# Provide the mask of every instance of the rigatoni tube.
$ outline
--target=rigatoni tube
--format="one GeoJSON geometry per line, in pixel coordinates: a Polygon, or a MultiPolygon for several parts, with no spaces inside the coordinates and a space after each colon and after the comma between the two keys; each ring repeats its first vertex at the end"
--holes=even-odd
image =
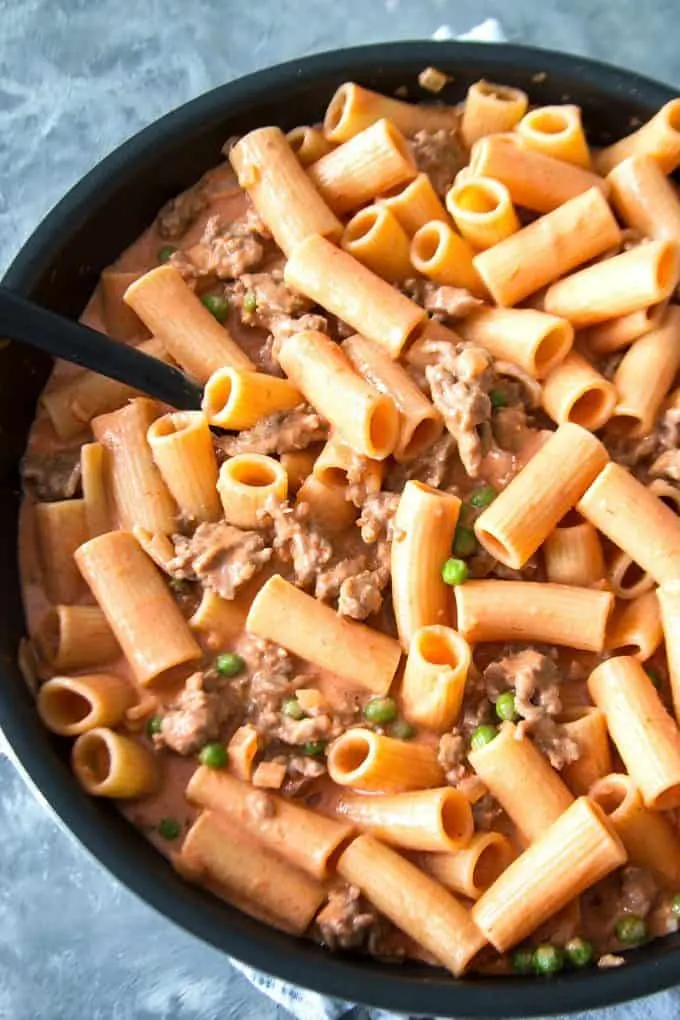
{"type": "Polygon", "coordinates": [[[230,149],[229,157],[241,187],[248,193],[255,207],[280,248],[288,255],[295,245],[311,234],[317,234],[338,240],[342,232],[342,225],[312,184],[280,128],[272,126],[255,129],[244,136],[230,149]]]}
{"type": "Polygon", "coordinates": [[[609,731],[629,774],[642,794],[646,806],[655,810],[665,810],[680,806],[680,732],[676,724],[664,707],[652,682],[639,662],[628,656],[621,656],[605,661],[591,673],[588,682],[588,690],[594,702],[605,714],[609,731]]]}
{"type": "MultiPolygon", "coordinates": [[[[558,279],[577,267],[616,246],[620,240],[620,230],[606,200],[599,189],[593,188],[572,199],[475,257],[472,263],[497,304],[506,307],[514,306],[534,292],[558,279]]],[[[545,304],[545,311],[566,318],[558,308],[545,304]]]]}
{"type": "Polygon", "coordinates": [[[164,346],[172,357],[183,369],[203,384],[217,368],[227,365],[244,369],[254,369],[253,364],[224,327],[220,325],[173,266],[163,265],[150,271],[129,287],[124,299],[136,312],[152,332],[162,340],[164,346]]]}
{"type": "Polygon", "coordinates": [[[391,738],[363,728],[351,728],[336,739],[329,747],[327,757],[327,766],[330,777],[336,784],[362,791],[381,793],[398,793],[440,786],[443,780],[443,772],[433,747],[391,738]]]}
{"type": "Polygon", "coordinates": [[[469,752],[469,761],[475,771],[509,816],[527,842],[533,842],[546,832],[551,825],[572,804],[573,796],[545,757],[527,737],[520,737],[514,724],[507,722],[501,726],[496,737],[481,748],[469,752]]]}
{"type": "Polygon", "coordinates": [[[542,837],[511,864],[472,908],[472,919],[499,952],[505,952],[524,939],[581,893],[627,861],[626,851],[600,809],[586,798],[579,798],[553,824],[542,837]]]}
{"type": "Polygon", "coordinates": [[[334,212],[339,215],[364,205],[380,193],[415,177],[418,171],[407,142],[395,125],[386,119],[381,119],[363,130],[324,156],[308,168],[308,175],[320,194],[334,212]]]}
{"type": "Polygon", "coordinates": [[[612,203],[624,222],[645,236],[658,240],[669,240],[680,242],[680,199],[673,185],[652,156],[644,154],[631,157],[618,164],[608,177],[611,187],[612,203]]]}
{"type": "Polygon", "coordinates": [[[75,736],[101,726],[114,726],[120,722],[126,710],[135,701],[135,693],[130,683],[115,675],[100,673],[74,677],[56,676],[47,681],[40,689],[37,701],[38,712],[45,726],[53,732],[63,736],[75,736]]]}
{"type": "Polygon", "coordinates": [[[482,641],[536,641],[592,651],[603,651],[607,624],[614,602],[614,597],[610,592],[558,584],[487,580],[467,582],[456,587],[455,594],[458,616],[457,626],[460,633],[471,643],[482,641]]]}
{"type": "Polygon", "coordinates": [[[484,177],[472,177],[455,183],[446,195],[446,206],[460,232],[476,249],[481,250],[488,248],[514,233],[521,227],[507,188],[500,182],[492,178],[484,177]]]}
{"type": "Polygon", "coordinates": [[[567,709],[560,714],[558,720],[565,734],[576,743],[580,754],[577,759],[566,764],[561,771],[561,777],[568,787],[576,796],[588,794],[592,785],[612,770],[612,756],[605,715],[601,710],[592,706],[581,706],[567,709]]]}
{"type": "Polygon", "coordinates": [[[558,584],[588,587],[605,578],[605,567],[602,546],[597,530],[587,521],[581,521],[571,526],[566,525],[555,528],[544,542],[543,555],[547,581],[558,584]]]}
{"type": "Polygon", "coordinates": [[[92,423],[96,439],[107,449],[114,503],[123,527],[130,530],[137,524],[153,533],[171,534],[176,531],[178,508],[154,460],[147,437],[149,428],[158,417],[160,409],[156,402],[145,398],[138,398],[116,411],[99,417],[92,423]]]}
{"type": "Polygon", "coordinates": [[[187,834],[175,864],[180,873],[204,884],[240,909],[260,917],[264,914],[269,921],[289,932],[302,935],[325,899],[325,891],[322,883],[284,860],[217,812],[203,811],[187,834]]]}
{"type": "Polygon", "coordinates": [[[80,547],[75,554],[77,565],[91,589],[134,672],[136,679],[142,684],[148,684],[177,667],[200,659],[201,652],[168,588],[150,559],[145,554],[132,534],[124,532],[113,532],[91,540],[80,547]]]}
{"type": "Polygon", "coordinates": [[[419,867],[451,891],[476,901],[495,881],[509,865],[515,857],[515,851],[510,840],[498,831],[476,833],[465,847],[452,853],[424,853],[419,855],[417,861],[419,867]]]}
{"type": "Polygon", "coordinates": [[[298,244],[289,257],[284,270],[285,282],[352,326],[358,332],[384,347],[393,358],[397,358],[406,343],[427,319],[425,310],[398,291],[347,253],[337,248],[323,237],[315,235],[298,244]]]}
{"type": "Polygon", "coordinates": [[[449,786],[440,789],[419,791],[415,793],[398,793],[391,796],[369,797],[358,794],[344,794],[337,803],[336,811],[341,817],[349,819],[383,841],[408,850],[437,850],[451,852],[467,845],[471,839],[474,826],[470,802],[465,795],[449,786]]]}
{"type": "Polygon", "coordinates": [[[473,146],[470,163],[470,171],[473,176],[487,176],[498,180],[506,186],[515,204],[546,214],[595,187],[606,196],[608,189],[608,183],[593,173],[552,156],[528,149],[517,134],[501,134],[482,139],[473,146]]]}
{"type": "Polygon", "coordinates": [[[449,224],[440,220],[425,223],[411,238],[410,257],[414,268],[424,276],[439,284],[465,288],[475,295],[481,297],[485,295],[485,289],[474,266],[474,250],[468,241],[453,230],[449,224]]]}
{"type": "Polygon", "coordinates": [[[478,540],[496,558],[514,570],[523,567],[557,525],[560,520],[575,504],[608,461],[608,454],[604,446],[587,430],[568,421],[559,427],[477,520],[475,530],[478,540]]]}
{"type": "Polygon", "coordinates": [[[613,382],[618,394],[618,400],[612,416],[612,426],[624,430],[631,438],[646,435],[652,430],[655,420],[680,366],[680,308],[674,304],[668,308],[661,324],[635,341],[624,355],[615,372],[613,382]]]}
{"type": "Polygon", "coordinates": [[[327,878],[332,869],[336,852],[353,835],[353,825],[325,817],[275,795],[258,793],[250,784],[241,782],[225,772],[200,766],[194,773],[186,789],[186,796],[190,802],[221,814],[237,827],[292,864],[320,879],[327,878]]]}
{"type": "Polygon", "coordinates": [[[675,513],[621,465],[611,462],[603,469],[578,502],[577,508],[580,513],[654,578],[658,584],[680,577],[680,521],[675,513]]]}
{"type": "Polygon", "coordinates": [[[54,603],[73,603],[83,594],[82,581],[73,557],[76,550],[88,537],[85,502],[79,499],[35,504],[35,519],[39,558],[42,569],[42,578],[47,596],[54,603]]]}
{"type": "Polygon", "coordinates": [[[202,405],[202,409],[211,425],[227,429],[248,429],[264,418],[277,412],[291,410],[303,402],[303,395],[286,380],[265,374],[224,367],[215,371],[205,384],[202,405]]]}
{"type": "Polygon", "coordinates": [[[341,243],[343,248],[361,263],[385,280],[396,283],[400,282],[413,273],[409,256],[409,239],[396,217],[383,205],[373,204],[362,209],[356,213],[345,227],[341,243]]]}
{"type": "Polygon", "coordinates": [[[356,333],[342,343],[342,350],[348,357],[357,373],[370,384],[393,400],[399,412],[399,436],[392,455],[400,462],[412,460],[429,447],[439,438],[443,429],[442,417],[400,364],[392,360],[384,349],[356,333]]]}
{"type": "Polygon", "coordinates": [[[673,99],[667,103],[651,118],[637,130],[602,150],[597,155],[595,161],[598,173],[607,174],[624,159],[641,154],[650,155],[657,163],[665,175],[671,173],[680,162],[680,99],[673,99]]]}
{"type": "Polygon", "coordinates": [[[542,379],[558,366],[568,354],[573,344],[574,334],[573,328],[568,321],[534,309],[507,309],[485,308],[468,316],[456,326],[464,339],[484,347],[496,358],[513,362],[537,379],[542,379]]]}
{"type": "Polygon", "coordinates": [[[465,640],[452,628],[439,625],[423,626],[415,631],[411,639],[401,690],[403,712],[408,721],[441,733],[451,729],[459,714],[471,661],[471,649],[465,640]]]}
{"type": "Polygon", "coordinates": [[[415,632],[423,626],[449,624],[451,619],[451,590],[442,579],[441,570],[450,553],[460,510],[461,502],[455,495],[443,492],[418,481],[410,480],[404,486],[394,520],[395,535],[391,550],[392,594],[399,638],[405,650],[409,648],[415,632]]]}
{"type": "Polygon", "coordinates": [[[651,241],[594,264],[552,284],[545,293],[543,304],[546,312],[566,318],[577,328],[588,326],[649,307],[666,299],[677,285],[680,274],[680,249],[677,243],[666,241],[651,241]]]}
{"type": "Polygon", "coordinates": [[[240,528],[249,529],[261,526],[260,514],[264,512],[271,501],[278,502],[286,499],[288,492],[287,476],[280,462],[272,457],[255,453],[242,453],[229,458],[221,465],[218,477],[217,487],[226,521],[240,528]]]}
{"type": "Polygon", "coordinates": [[[357,453],[379,460],[384,459],[393,451],[398,439],[399,421],[397,409],[391,398],[379,392],[357,374],[341,349],[324,334],[313,331],[303,331],[289,338],[280,351],[280,363],[287,376],[313,406],[332,424],[339,434],[357,453]]]}
{"type": "Polygon", "coordinates": [[[524,115],[528,107],[528,96],[523,90],[501,85],[481,79],[469,86],[464,103],[461,127],[461,132],[465,145],[469,148],[482,137],[512,130],[524,115]]]}
{"type": "Polygon", "coordinates": [[[431,953],[456,976],[460,976],[487,940],[472,922],[469,913],[455,897],[397,853],[370,836],[360,836],[346,849],[338,860],[338,872],[348,882],[359,887],[369,900],[399,928],[431,953]]]}
{"type": "Polygon", "coordinates": [[[207,418],[200,411],[183,411],[164,415],[153,422],[146,433],[153,458],[182,515],[190,520],[200,521],[215,521],[220,515],[220,503],[217,493],[217,462],[207,418]]]}
{"type": "Polygon", "coordinates": [[[642,663],[651,657],[663,640],[661,613],[656,591],[649,591],[632,600],[625,601],[615,609],[608,626],[605,647],[611,655],[630,655],[642,663]]]}
{"type": "Polygon", "coordinates": [[[401,652],[397,641],[365,625],[342,618],[330,607],[308,595],[276,574],[267,581],[253,601],[246,623],[246,631],[266,640],[273,641],[317,666],[378,694],[385,694],[389,689],[401,657],[401,652]]]}
{"type": "Polygon", "coordinates": [[[517,126],[517,133],[527,148],[590,170],[591,162],[589,150],[582,124],[580,107],[573,105],[566,104],[535,108],[526,114],[517,126]]]}
{"type": "Polygon", "coordinates": [[[589,797],[602,809],[627,850],[631,865],[648,869],[661,883],[675,892],[680,884],[680,837],[667,817],[644,806],[641,795],[630,776],[624,774],[610,773],[599,779],[589,791],[589,797]]]}
{"type": "Polygon", "coordinates": [[[603,427],[611,417],[614,412],[618,397],[616,386],[603,376],[580,354],[571,350],[562,362],[544,379],[542,398],[543,407],[551,418],[558,423],[572,422],[594,432],[603,427]]]}
{"type": "Polygon", "coordinates": [[[344,142],[383,118],[389,120],[401,131],[410,136],[419,130],[454,130],[458,123],[458,111],[453,107],[424,105],[405,102],[362,87],[351,81],[340,85],[332,97],[324,116],[324,133],[327,139],[335,143],[344,142]]]}
{"type": "Polygon", "coordinates": [[[42,618],[33,637],[41,659],[54,671],[77,670],[104,664],[120,655],[120,648],[101,609],[93,605],[56,605],[42,618]]]}
{"type": "Polygon", "coordinates": [[[106,727],[100,727],[81,734],[74,743],[71,757],[73,770],[79,782],[89,795],[120,799],[136,798],[153,793],[158,787],[160,780],[159,764],[154,754],[141,744],[106,727]]]}

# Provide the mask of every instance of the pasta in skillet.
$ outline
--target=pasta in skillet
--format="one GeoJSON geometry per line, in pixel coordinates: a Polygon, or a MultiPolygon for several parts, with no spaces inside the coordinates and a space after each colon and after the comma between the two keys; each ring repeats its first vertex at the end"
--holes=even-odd
{"type": "Polygon", "coordinates": [[[224,161],[163,208],[147,231],[103,273],[83,320],[184,370],[205,386],[202,409],[179,413],[113,381],[58,365],[48,383],[24,459],[21,562],[29,632],[38,665],[40,720],[55,733],[72,739],[73,772],[89,794],[113,798],[184,876],[259,920],[335,949],[421,959],[451,970],[552,974],[567,966],[618,965],[623,951],[680,925],[680,652],[680,390],[674,390],[680,365],[680,198],[668,175],[680,162],[677,99],[632,135],[598,152],[591,148],[577,106],[532,107],[524,91],[480,80],[459,106],[415,106],[346,82],[331,99],[323,122],[290,131],[264,125],[231,142],[224,161]]]}

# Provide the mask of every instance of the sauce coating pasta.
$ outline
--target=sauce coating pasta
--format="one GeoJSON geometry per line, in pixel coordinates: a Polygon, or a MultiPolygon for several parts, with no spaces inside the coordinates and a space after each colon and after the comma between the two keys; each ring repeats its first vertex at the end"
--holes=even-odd
{"type": "Polygon", "coordinates": [[[679,763],[680,401],[678,397],[680,237],[659,227],[658,209],[677,203],[666,175],[677,163],[673,105],[625,141],[597,154],[576,106],[533,107],[525,92],[481,80],[461,106],[413,106],[346,82],[331,100],[324,122],[290,131],[259,124],[233,145],[228,159],[163,207],[147,231],[106,270],[82,317],[85,322],[193,374],[206,388],[202,411],[182,413],[88,372],[57,364],[46,388],[24,457],[20,560],[28,630],[38,663],[40,719],[53,733],[73,738],[73,770],[88,794],[113,798],[186,878],[264,922],[336,949],[425,960],[453,971],[548,972],[597,960],[604,967],[630,946],[678,929],[680,915],[679,763]],[[649,582],[633,592],[635,570],[649,582]]]}

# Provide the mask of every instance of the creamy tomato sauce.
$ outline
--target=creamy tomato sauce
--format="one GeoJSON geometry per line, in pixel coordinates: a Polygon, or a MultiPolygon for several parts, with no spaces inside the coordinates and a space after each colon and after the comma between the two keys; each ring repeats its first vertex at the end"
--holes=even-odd
{"type": "MultiPolygon", "coordinates": [[[[327,776],[324,754],[328,742],[358,724],[436,748],[446,782],[469,793],[478,831],[496,830],[508,835],[519,853],[525,846],[509,817],[473,773],[466,756],[471,737],[479,728],[498,725],[495,703],[502,692],[514,693],[518,722],[559,771],[578,759],[580,751],[561,723],[568,710],[589,704],[585,680],[602,656],[536,644],[485,644],[477,647],[460,718],[449,733],[405,729],[398,677],[391,695],[395,717],[385,722],[368,722],[363,713],[371,697],[358,681],[355,685],[243,633],[226,642],[210,631],[195,631],[204,659],[175,682],[141,687],[123,657],[100,667],[134,687],[136,701],[118,728],[154,752],[162,779],[152,796],[120,802],[121,811],[168,857],[175,854],[199,811],[184,796],[203,744],[229,740],[241,724],[253,725],[259,736],[258,761],[276,762],[286,770],[281,793],[316,811],[335,818],[343,791],[327,776]],[[286,715],[285,705],[302,688],[320,691],[320,708],[298,719],[286,715]],[[243,658],[243,671],[234,678],[221,677],[215,669],[216,654],[231,652],[243,658]],[[176,821],[180,833],[169,840],[163,833],[163,822],[176,821]],[[189,672],[194,678],[196,706],[189,695],[189,672]],[[148,723],[155,717],[160,728],[149,736],[148,723]]],[[[364,494],[359,470],[354,519],[341,534],[329,534],[291,506],[294,537],[283,538],[283,523],[269,522],[262,532],[272,555],[249,584],[251,593],[277,572],[335,605],[344,584],[370,574],[372,612],[357,598],[356,617],[393,636],[396,632],[389,591],[390,523],[403,485],[411,477],[456,494],[465,502],[459,525],[466,533],[469,547],[461,553],[471,577],[545,581],[541,554],[534,555],[520,572],[504,567],[476,544],[471,528],[483,508],[472,498],[485,489],[500,492],[549,438],[554,426],[540,409],[540,387],[520,372],[511,372],[482,350],[485,371],[468,379],[458,361],[469,347],[443,329],[444,340],[404,358],[413,377],[427,394],[435,375],[447,429],[433,447],[406,465],[388,461],[381,493],[364,494]],[[360,526],[371,520],[378,539],[365,540],[360,526]]],[[[346,335],[346,325],[288,290],[281,279],[282,257],[225,163],[206,174],[201,183],[164,208],[153,225],[116,260],[108,271],[141,275],[157,265],[161,250],[197,294],[229,300],[226,327],[257,366],[280,376],[275,344],[309,318],[336,340],[346,335]]],[[[621,950],[615,931],[616,920],[629,915],[646,918],[650,936],[677,929],[668,894],[644,868],[629,867],[599,883],[541,927],[531,940],[562,946],[577,935],[594,941],[597,955],[621,950]]],[[[361,948],[382,956],[407,956],[437,962],[365,903],[359,908],[342,882],[334,882],[337,898],[325,924],[320,921],[310,932],[333,948],[361,948]]],[[[35,637],[50,606],[45,590],[35,526],[36,488],[28,484],[20,521],[20,567],[29,636],[35,637]]],[[[192,548],[196,522],[177,520],[177,535],[189,542],[185,566],[168,568],[164,578],[187,620],[197,609],[203,590],[217,583],[209,567],[202,575],[192,548]]],[[[45,408],[41,405],[28,440],[25,463],[43,464],[47,473],[55,453],[93,440],[89,424],[73,440],[60,439],[45,408]]],[[[434,179],[459,169],[450,147],[422,139],[416,145],[434,179]]],[[[81,317],[89,326],[116,335],[99,287],[81,317]]],[[[278,419],[246,440],[276,456],[283,451],[267,444],[285,427],[278,419]]],[[[71,365],[56,364],[45,392],[57,391],[79,374],[71,365]]],[[[480,969],[504,973],[509,960],[485,949],[478,961],[480,969]]],[[[321,419],[310,427],[312,438],[299,446],[318,451],[328,430],[321,419]]],[[[668,702],[667,666],[661,651],[653,659],[664,697],[668,702]]],[[[432,298],[427,281],[416,278],[408,288],[426,304],[432,298]]],[[[37,660],[36,670],[41,683],[53,676],[48,663],[37,660]]],[[[140,321],[134,344],[150,335],[140,321]]],[[[637,468],[643,478],[649,462],[640,457],[637,468]]],[[[79,602],[94,604],[85,586],[79,602]]],[[[455,329],[456,321],[443,316],[445,326],[455,329]]],[[[635,455],[624,443],[620,457],[635,455]]],[[[158,416],[170,409],[158,404],[158,416]]]]}

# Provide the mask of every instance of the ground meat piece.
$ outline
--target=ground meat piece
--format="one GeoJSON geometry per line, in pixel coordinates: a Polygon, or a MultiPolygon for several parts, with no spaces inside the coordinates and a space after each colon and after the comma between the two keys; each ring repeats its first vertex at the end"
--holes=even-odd
{"type": "Polygon", "coordinates": [[[530,736],[556,769],[560,769],[579,758],[579,746],[554,719],[563,710],[559,692],[560,674],[555,661],[545,654],[529,648],[506,656],[488,665],[484,671],[483,678],[490,701],[495,702],[502,691],[515,688],[515,708],[521,719],[517,729],[518,737],[530,736]]]}
{"type": "Polygon", "coordinates": [[[479,383],[467,383],[457,379],[451,371],[442,365],[427,367],[426,376],[430,387],[433,402],[442,415],[448,430],[456,439],[461,462],[470,477],[477,477],[484,453],[482,439],[479,429],[482,425],[490,422],[492,407],[490,398],[479,383]]]}
{"type": "Polygon", "coordinates": [[[635,915],[644,918],[649,914],[651,910],[658,893],[658,886],[652,874],[644,868],[629,866],[622,869],[621,874],[621,886],[620,909],[622,913],[635,915]]]}
{"type": "Polygon", "coordinates": [[[497,800],[490,794],[486,794],[474,803],[473,808],[473,814],[476,830],[486,831],[495,830],[498,826],[498,821],[504,812],[497,800]]]}
{"type": "Polygon", "coordinates": [[[423,129],[415,133],[410,142],[413,155],[419,170],[428,174],[434,188],[442,198],[451,186],[456,175],[466,162],[464,152],[455,130],[440,129],[433,131],[423,129]]]}
{"type": "Polygon", "coordinates": [[[332,543],[312,524],[308,503],[299,503],[292,508],[288,502],[278,504],[272,503],[267,509],[267,519],[274,528],[273,547],[284,561],[292,564],[295,582],[299,586],[306,589],[313,585],[322,567],[329,563],[333,553],[332,543]]]}
{"type": "Polygon", "coordinates": [[[279,360],[279,354],[283,343],[292,336],[302,331],[328,332],[328,320],[319,314],[305,313],[298,317],[282,316],[273,319],[270,327],[271,333],[265,342],[260,357],[264,367],[269,371],[280,371],[279,360]]]}
{"type": "Polygon", "coordinates": [[[455,728],[451,733],[443,734],[440,738],[438,748],[438,760],[445,773],[447,783],[455,787],[470,774],[467,765],[467,743],[461,731],[455,728]]]}
{"type": "Polygon", "coordinates": [[[316,920],[323,943],[331,950],[367,948],[370,953],[376,953],[376,945],[384,927],[384,920],[363,897],[357,887],[350,885],[334,889],[329,892],[328,904],[318,913],[316,920]]]}
{"type": "Polygon", "coordinates": [[[201,523],[191,537],[180,535],[173,536],[176,557],[168,564],[170,574],[179,579],[201,581],[205,587],[226,599],[233,599],[238,588],[252,578],[257,571],[269,560],[272,554],[271,548],[266,547],[263,536],[253,531],[243,531],[224,522],[212,523],[201,523]]]}
{"type": "Polygon", "coordinates": [[[363,554],[350,558],[343,558],[332,566],[317,575],[315,587],[315,597],[326,602],[331,602],[338,598],[342,585],[349,579],[365,570],[367,563],[367,557],[363,554]]]}
{"type": "Polygon", "coordinates": [[[173,704],[163,717],[160,733],[154,738],[157,745],[166,746],[177,753],[184,756],[192,754],[201,749],[206,743],[219,737],[221,728],[233,713],[234,707],[231,699],[218,689],[209,690],[209,679],[205,673],[197,672],[190,676],[173,704]]]}
{"type": "Polygon", "coordinates": [[[455,320],[464,318],[483,305],[483,301],[475,297],[467,289],[444,285],[439,285],[429,280],[418,278],[411,278],[404,281],[402,289],[417,303],[421,305],[439,321],[455,320]]]}
{"type": "Polygon", "coordinates": [[[318,414],[307,407],[302,406],[287,412],[278,412],[263,419],[252,428],[241,432],[237,435],[221,437],[215,440],[217,452],[222,458],[242,453],[279,454],[304,449],[314,443],[327,440],[328,434],[328,426],[318,414]]]}
{"type": "Polygon", "coordinates": [[[81,470],[80,447],[76,446],[48,453],[29,453],[22,459],[21,474],[26,491],[39,502],[51,502],[72,499],[79,493],[81,484],[81,470]]]}
{"type": "Polygon", "coordinates": [[[415,479],[435,488],[446,488],[456,460],[457,442],[449,432],[445,432],[436,442],[423,453],[413,460],[405,464],[397,464],[389,469],[383,485],[392,490],[401,491],[407,480],[415,479]]]}
{"type": "Polygon", "coordinates": [[[399,502],[400,497],[398,493],[388,492],[381,492],[367,496],[356,524],[361,528],[361,537],[365,543],[370,544],[382,541],[391,542],[393,532],[393,521],[399,502]]]}
{"type": "Polygon", "coordinates": [[[295,664],[293,659],[286,650],[274,643],[251,637],[242,652],[249,674],[247,681],[247,718],[261,734],[271,734],[279,727],[281,702],[286,697],[294,693],[296,688],[294,678],[295,664]]]}
{"type": "Polygon", "coordinates": [[[201,212],[208,207],[208,199],[201,185],[195,185],[169,201],[162,208],[158,214],[155,223],[158,234],[163,240],[172,241],[178,240],[185,234],[201,212]]]}
{"type": "Polygon", "coordinates": [[[338,603],[338,614],[357,620],[363,620],[379,611],[383,602],[382,592],[389,579],[389,572],[382,569],[376,570],[365,570],[343,582],[340,589],[338,603]]]}
{"type": "Polygon", "coordinates": [[[649,470],[650,475],[654,477],[664,477],[676,482],[680,481],[680,449],[667,450],[660,454],[652,464],[649,470]]]}
{"type": "Polygon", "coordinates": [[[266,272],[242,275],[229,290],[230,299],[234,307],[238,308],[241,319],[245,325],[269,330],[282,319],[289,320],[306,312],[311,308],[311,302],[302,295],[288,288],[283,281],[283,271],[277,267],[266,272]]]}

